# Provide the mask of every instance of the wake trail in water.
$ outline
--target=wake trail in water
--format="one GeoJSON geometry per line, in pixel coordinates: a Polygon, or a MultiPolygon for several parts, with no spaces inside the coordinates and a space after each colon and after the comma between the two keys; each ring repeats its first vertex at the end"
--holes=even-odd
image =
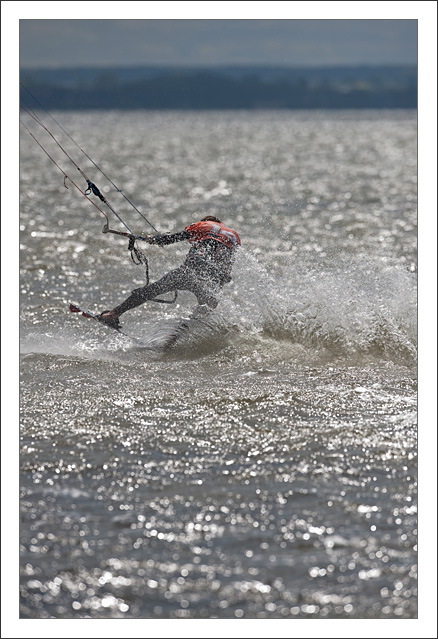
{"type": "MultiPolygon", "coordinates": [[[[280,276],[274,277],[251,254],[242,252],[235,268],[235,284],[239,294],[234,318],[244,329],[260,332],[275,339],[288,341],[310,347],[328,349],[338,354],[368,353],[392,359],[406,359],[408,363],[416,360],[417,333],[416,280],[414,274],[400,268],[364,258],[327,260],[321,263],[296,261],[285,266],[280,276]]],[[[232,319],[230,308],[227,316],[232,319]]]]}
{"type": "MultiPolygon", "coordinates": [[[[181,316],[159,318],[155,321],[130,325],[130,330],[138,339],[133,341],[100,327],[62,325],[42,334],[34,330],[22,339],[22,353],[58,354],[110,359],[117,353],[129,352],[142,347],[158,352],[169,336],[178,334],[178,339],[169,352],[201,356],[222,348],[230,339],[235,350],[240,348],[247,355],[260,347],[260,340],[270,342],[263,345],[264,350],[274,349],[275,343],[286,347],[299,346],[313,353],[320,351],[338,357],[364,354],[411,365],[416,361],[417,337],[416,282],[415,275],[403,269],[363,258],[335,259],[318,262],[310,260],[285,262],[279,275],[273,276],[249,251],[241,250],[235,264],[233,283],[224,289],[218,308],[178,333],[181,316]]],[[[294,356],[292,351],[284,357],[294,356]]]]}

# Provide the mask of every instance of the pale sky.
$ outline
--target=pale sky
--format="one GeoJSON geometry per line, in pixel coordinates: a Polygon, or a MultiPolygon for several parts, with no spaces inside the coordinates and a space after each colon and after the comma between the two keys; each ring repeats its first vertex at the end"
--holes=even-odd
{"type": "Polygon", "coordinates": [[[20,19],[20,67],[25,68],[52,68],[82,66],[134,66],[139,65],[168,66],[256,65],[281,65],[300,67],[336,65],[359,65],[404,64],[417,65],[417,20],[391,19],[322,19],[138,19],[20,19]]]}

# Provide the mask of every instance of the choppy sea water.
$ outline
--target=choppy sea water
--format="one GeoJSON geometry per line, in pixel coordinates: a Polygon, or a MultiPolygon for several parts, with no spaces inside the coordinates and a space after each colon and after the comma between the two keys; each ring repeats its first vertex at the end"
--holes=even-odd
{"type": "MultiPolygon", "coordinates": [[[[71,301],[95,311],[111,308],[144,282],[145,270],[131,263],[126,240],[101,232],[105,219],[64,177],[23,129],[20,154],[20,375],[20,614],[22,619],[231,619],[236,620],[417,619],[417,216],[416,113],[395,111],[333,112],[115,112],[54,114],[65,129],[140,209],[159,231],[176,231],[210,213],[238,231],[242,241],[231,284],[224,288],[218,308],[167,352],[148,349],[67,310],[71,301]]],[[[124,328],[148,344],[194,308],[194,297],[181,292],[174,306],[148,303],[122,317],[124,328]]],[[[150,233],[151,229],[44,113],[41,118],[135,233],[150,233]]],[[[187,246],[146,247],[152,281],[182,262],[187,246]]],[[[61,167],[82,188],[87,187],[75,168],[44,131],[27,118],[25,122],[61,167]]],[[[124,230],[115,217],[110,218],[113,229],[124,230]]]]}

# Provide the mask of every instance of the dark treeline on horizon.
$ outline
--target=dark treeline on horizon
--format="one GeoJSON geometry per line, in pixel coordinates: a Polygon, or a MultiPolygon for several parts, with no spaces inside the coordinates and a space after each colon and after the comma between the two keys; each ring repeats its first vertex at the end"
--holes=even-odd
{"type": "MultiPolygon", "coordinates": [[[[21,70],[20,82],[48,109],[250,109],[315,109],[394,108],[417,109],[417,68],[408,66],[392,66],[372,67],[362,66],[300,69],[252,67],[184,68],[154,68],[150,67],[31,70],[21,70]]],[[[23,104],[29,103],[24,89],[22,95],[23,104]]]]}

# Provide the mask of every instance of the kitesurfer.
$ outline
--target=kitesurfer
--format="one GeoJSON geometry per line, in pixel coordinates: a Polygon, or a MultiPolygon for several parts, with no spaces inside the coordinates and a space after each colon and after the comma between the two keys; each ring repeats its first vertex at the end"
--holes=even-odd
{"type": "Polygon", "coordinates": [[[216,295],[226,283],[231,281],[231,272],[236,250],[241,244],[240,239],[236,231],[226,227],[219,219],[213,216],[206,216],[198,222],[185,227],[184,231],[146,236],[146,241],[151,244],[156,244],[161,246],[178,242],[188,240],[191,246],[184,263],[176,269],[169,272],[156,282],[134,290],[128,298],[112,310],[102,312],[99,317],[102,321],[115,328],[120,328],[119,318],[122,314],[160,295],[171,291],[184,290],[190,291],[196,296],[198,304],[211,308],[216,308],[218,302],[216,295]]]}

